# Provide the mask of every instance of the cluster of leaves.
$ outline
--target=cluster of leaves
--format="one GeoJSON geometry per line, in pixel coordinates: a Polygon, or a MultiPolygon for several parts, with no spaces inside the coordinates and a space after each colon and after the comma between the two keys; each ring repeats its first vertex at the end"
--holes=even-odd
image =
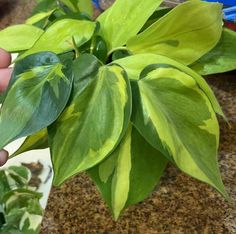
{"type": "Polygon", "coordinates": [[[0,171],[0,233],[5,234],[16,233],[33,234],[39,233],[39,230],[42,218],[43,211],[39,203],[39,199],[41,198],[41,194],[34,191],[34,189],[28,186],[31,177],[31,173],[26,167],[20,166],[12,166],[7,169],[0,171]]]}
{"type": "Polygon", "coordinates": [[[212,91],[205,81],[194,69],[202,74],[228,71],[236,68],[235,59],[235,33],[224,29],[222,35],[222,18],[221,5],[217,3],[208,3],[195,0],[186,2],[173,9],[158,8],[162,0],[117,0],[114,5],[103,13],[94,21],[82,14],[73,0],[63,0],[59,5],[52,1],[41,1],[35,14],[25,24],[12,26],[0,31],[0,46],[12,52],[19,52],[9,86],[6,92],[0,114],[0,148],[20,137],[29,136],[20,148],[12,157],[29,150],[50,147],[54,173],[53,185],[58,186],[71,177],[83,171],[87,172],[97,186],[112,212],[116,220],[123,209],[146,198],[159,182],[168,162],[172,163],[189,175],[216,188],[224,197],[229,198],[222,182],[217,161],[217,153],[219,142],[219,128],[216,114],[225,117],[212,91]],[[47,12],[40,12],[46,2],[49,4],[47,12]],[[220,58],[223,52],[224,59],[220,58]]]}

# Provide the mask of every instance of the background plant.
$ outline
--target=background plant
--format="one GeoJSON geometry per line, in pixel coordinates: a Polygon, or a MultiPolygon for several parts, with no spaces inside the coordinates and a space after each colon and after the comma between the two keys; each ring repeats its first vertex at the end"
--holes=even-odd
{"type": "Polygon", "coordinates": [[[89,12],[90,4],[85,8],[86,14],[82,13],[77,1],[40,1],[34,15],[23,24],[9,27],[0,32],[0,46],[12,52],[19,52],[10,84],[4,98],[0,116],[0,148],[20,137],[29,136],[15,155],[33,149],[39,149],[49,146],[54,169],[54,185],[58,186],[71,177],[83,171],[87,172],[96,184],[116,220],[123,209],[146,198],[158,183],[168,162],[172,163],[191,176],[209,184],[218,190],[224,197],[228,198],[221,179],[217,161],[217,153],[219,142],[219,128],[216,114],[224,115],[212,91],[203,78],[191,68],[203,74],[228,71],[235,68],[235,58],[228,47],[234,47],[233,40],[235,33],[228,30],[222,30],[222,13],[220,4],[203,2],[196,0],[183,3],[172,10],[158,8],[162,1],[133,1],[117,0],[114,5],[93,21],[89,12]],[[222,52],[227,59],[221,60],[222,52]],[[215,66],[215,61],[220,61],[219,66],[215,66]],[[210,54],[215,54],[214,60],[210,54]]]}
{"type": "Polygon", "coordinates": [[[18,233],[31,234],[38,233],[40,226],[42,218],[42,209],[39,203],[39,199],[41,198],[41,194],[33,190],[36,190],[28,185],[31,175],[30,171],[26,167],[20,166],[12,166],[7,169],[1,170],[0,173],[0,233],[4,234],[13,233],[18,233]]]}

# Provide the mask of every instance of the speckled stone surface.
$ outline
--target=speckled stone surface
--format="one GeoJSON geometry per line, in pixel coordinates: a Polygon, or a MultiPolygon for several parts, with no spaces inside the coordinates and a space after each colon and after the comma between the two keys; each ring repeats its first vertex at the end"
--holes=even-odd
{"type": "MultiPolygon", "coordinates": [[[[226,202],[210,187],[187,176],[174,167],[169,166],[162,179],[161,183],[147,200],[126,210],[117,223],[113,221],[110,214],[95,187],[86,175],[82,174],[70,180],[59,189],[52,189],[42,226],[41,234],[78,234],[82,233],[111,234],[159,234],[166,233],[177,234],[181,233],[192,234],[231,234],[236,233],[236,210],[226,202]]],[[[219,159],[223,180],[233,201],[236,202],[236,74],[225,74],[216,76],[206,79],[214,90],[229,120],[230,127],[220,119],[221,133],[221,141],[219,153],[219,159]]],[[[3,11],[0,3],[0,12],[5,12],[5,16],[0,20],[0,27],[3,27],[14,22],[21,22],[29,12],[31,4],[26,4],[19,0],[16,8],[7,17],[5,10],[3,11]],[[20,17],[15,16],[20,12],[20,17]]]]}

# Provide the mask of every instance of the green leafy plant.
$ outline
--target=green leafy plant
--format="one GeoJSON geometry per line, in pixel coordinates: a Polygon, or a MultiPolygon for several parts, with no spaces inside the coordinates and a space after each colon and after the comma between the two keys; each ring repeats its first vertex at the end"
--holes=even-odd
{"type": "Polygon", "coordinates": [[[116,220],[123,209],[146,198],[159,182],[168,162],[173,164],[189,175],[212,186],[228,199],[227,193],[222,182],[217,161],[217,153],[219,142],[219,128],[216,114],[225,117],[211,89],[202,77],[192,69],[218,72],[236,68],[233,59],[224,60],[221,67],[216,67],[213,61],[220,57],[226,43],[236,34],[224,29],[222,40],[222,18],[221,5],[217,3],[208,3],[195,0],[186,2],[171,10],[158,8],[162,1],[152,0],[117,0],[114,5],[103,13],[94,21],[82,14],[79,5],[75,5],[75,1],[59,1],[65,5],[57,5],[52,1],[41,1],[37,9],[43,9],[45,3],[52,3],[45,12],[38,12],[27,20],[27,24],[12,26],[0,32],[4,39],[0,40],[0,46],[10,51],[19,53],[8,89],[4,96],[0,116],[0,149],[18,137],[29,136],[20,148],[12,157],[29,150],[50,147],[54,173],[53,185],[58,186],[76,174],[85,170],[95,183],[112,212],[116,220]],[[11,37],[17,28],[18,33],[11,37]],[[211,57],[215,50],[217,56],[211,57]]]}
{"type": "Polygon", "coordinates": [[[41,198],[41,194],[37,192],[32,188],[28,185],[31,177],[31,173],[26,167],[20,166],[12,166],[8,168],[0,171],[0,233],[5,234],[16,233],[33,234],[39,233],[40,223],[41,225],[43,211],[39,203],[39,199],[41,198]]]}

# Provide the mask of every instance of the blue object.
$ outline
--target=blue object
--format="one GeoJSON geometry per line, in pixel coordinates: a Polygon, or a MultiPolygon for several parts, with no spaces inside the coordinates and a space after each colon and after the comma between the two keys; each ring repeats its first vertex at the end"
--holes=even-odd
{"type": "Polygon", "coordinates": [[[231,7],[223,9],[224,15],[225,20],[230,21],[236,21],[236,6],[232,7],[231,7]]]}
{"type": "Polygon", "coordinates": [[[205,0],[208,2],[219,2],[225,5],[226,6],[236,6],[236,0],[205,0]]]}
{"type": "Polygon", "coordinates": [[[98,10],[103,11],[103,10],[100,5],[99,0],[95,0],[91,1],[93,2],[95,6],[98,10]]]}
{"type": "Polygon", "coordinates": [[[236,22],[236,0],[206,0],[204,1],[211,2],[218,2],[223,3],[225,8],[223,10],[224,15],[224,19],[227,21],[231,21],[236,22]]]}

